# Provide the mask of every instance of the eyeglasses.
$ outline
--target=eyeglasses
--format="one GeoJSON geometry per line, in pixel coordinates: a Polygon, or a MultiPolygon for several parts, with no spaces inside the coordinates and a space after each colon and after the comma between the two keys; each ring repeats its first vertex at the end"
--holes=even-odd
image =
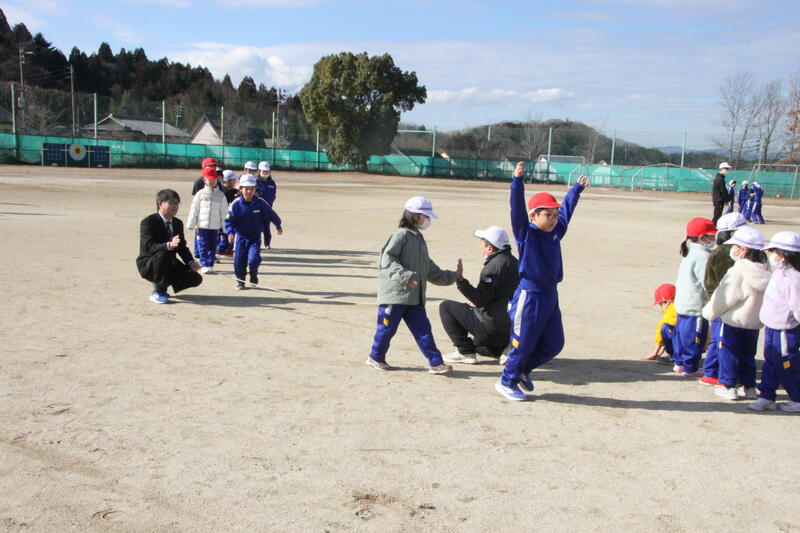
{"type": "Polygon", "coordinates": [[[181,202],[168,201],[167,204],[173,206],[180,206],[181,204],[181,202]]]}

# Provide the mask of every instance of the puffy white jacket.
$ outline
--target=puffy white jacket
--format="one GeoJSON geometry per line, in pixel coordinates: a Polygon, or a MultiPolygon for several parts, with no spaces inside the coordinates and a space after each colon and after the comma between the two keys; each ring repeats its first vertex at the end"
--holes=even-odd
{"type": "Polygon", "coordinates": [[[212,189],[205,187],[199,191],[195,195],[192,202],[188,219],[186,225],[188,229],[200,228],[203,229],[219,229],[223,228],[228,208],[228,204],[225,194],[217,187],[212,189]]]}
{"type": "Polygon", "coordinates": [[[763,325],[759,317],[759,312],[762,306],[765,291],[769,282],[771,274],[767,265],[753,262],[746,259],[739,259],[725,274],[707,304],[703,307],[702,315],[710,321],[720,317],[725,324],[746,329],[760,329],[763,325]]]}

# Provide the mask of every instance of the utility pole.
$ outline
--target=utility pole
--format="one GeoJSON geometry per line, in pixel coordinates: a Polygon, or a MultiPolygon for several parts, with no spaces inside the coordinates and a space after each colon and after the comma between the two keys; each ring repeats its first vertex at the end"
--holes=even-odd
{"type": "Polygon", "coordinates": [[[22,126],[23,132],[25,127],[25,108],[26,106],[24,88],[25,90],[24,81],[24,74],[23,65],[25,62],[25,55],[33,55],[33,52],[29,51],[25,51],[22,47],[19,47],[19,56],[20,78],[20,96],[18,102],[18,104],[22,112],[22,126]]]}
{"type": "Polygon", "coordinates": [[[72,136],[74,140],[76,133],[76,106],[75,91],[74,70],[73,65],[70,64],[69,68],[71,91],[71,96],[72,118],[72,136]]]}

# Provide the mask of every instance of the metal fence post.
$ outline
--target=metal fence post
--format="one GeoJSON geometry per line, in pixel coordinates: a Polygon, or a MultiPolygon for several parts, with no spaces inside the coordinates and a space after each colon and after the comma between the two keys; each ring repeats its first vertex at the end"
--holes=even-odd
{"type": "Polygon", "coordinates": [[[552,134],[553,130],[552,127],[549,127],[548,138],[547,161],[547,175],[546,179],[549,183],[550,169],[550,163],[552,143],[552,134]]]}
{"type": "Polygon", "coordinates": [[[795,166],[795,170],[793,180],[792,191],[790,196],[790,200],[794,198],[797,181],[798,171],[799,166],[795,166]]]}
{"type": "Polygon", "coordinates": [[[687,133],[685,132],[684,131],[683,136],[680,167],[684,167],[685,157],[685,153],[686,143],[687,133]]]}
{"type": "Polygon", "coordinates": [[[316,169],[319,170],[320,166],[320,151],[319,147],[320,141],[320,134],[319,130],[317,130],[316,135],[316,169]]]}

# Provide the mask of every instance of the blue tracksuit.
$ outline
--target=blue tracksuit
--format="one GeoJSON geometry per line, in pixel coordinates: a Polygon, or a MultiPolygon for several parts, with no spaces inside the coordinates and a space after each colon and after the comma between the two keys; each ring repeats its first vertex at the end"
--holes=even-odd
{"type": "Polygon", "coordinates": [[[751,199],[752,205],[751,214],[752,222],[756,224],[764,224],[764,220],[761,213],[762,207],[762,200],[764,192],[762,188],[754,186],[753,191],[753,195],[751,199]]]}
{"type": "Polygon", "coordinates": [[[235,234],[234,253],[234,271],[238,281],[244,281],[247,267],[249,264],[251,277],[257,276],[261,258],[259,250],[261,233],[265,224],[274,223],[277,228],[281,230],[281,219],[263,199],[256,197],[249,203],[245,201],[243,196],[239,196],[230,206],[225,223],[225,231],[227,235],[235,234]]]}
{"type": "MultiPolygon", "coordinates": [[[[273,208],[276,197],[277,185],[270,175],[265,181],[259,177],[256,182],[256,194],[263,199],[273,208]]],[[[271,244],[271,237],[270,224],[265,222],[263,231],[264,237],[264,241],[265,247],[269,248],[271,244]]]]}
{"type": "Polygon", "coordinates": [[[441,365],[443,361],[440,352],[434,342],[431,325],[426,313],[424,304],[412,305],[392,304],[390,305],[379,305],[378,311],[376,332],[372,348],[369,357],[377,361],[384,361],[391,341],[398,327],[401,320],[405,322],[431,367],[441,365]]]}
{"type": "Polygon", "coordinates": [[[213,267],[215,260],[215,254],[219,233],[219,229],[209,229],[197,228],[195,238],[195,249],[199,262],[202,267],[213,267]]]}
{"type": "Polygon", "coordinates": [[[704,363],[704,377],[718,378],[719,373],[719,344],[720,340],[719,335],[720,329],[722,325],[722,318],[716,318],[710,322],[709,329],[710,338],[704,363]]]}
{"type": "Polygon", "coordinates": [[[523,179],[514,177],[511,184],[510,204],[512,229],[519,253],[519,271],[521,280],[510,302],[509,312],[512,322],[511,347],[501,379],[502,384],[508,386],[519,382],[520,373],[527,373],[554,358],[563,349],[564,337],[560,309],[558,303],[557,284],[563,280],[562,260],[560,243],[566,232],[570,220],[584,187],[576,183],[567,194],[559,211],[557,224],[552,232],[544,232],[530,221],[526,206],[523,179]]]}
{"type": "Polygon", "coordinates": [[[738,204],[738,212],[744,215],[746,210],[750,192],[747,187],[742,187],[738,192],[737,200],[738,204]]]}
{"type": "Polygon", "coordinates": [[[735,187],[731,186],[728,190],[728,194],[729,198],[728,207],[725,214],[733,212],[736,195],[735,187]]]}
{"type": "Polygon", "coordinates": [[[772,401],[776,401],[776,391],[781,385],[786,391],[791,401],[800,402],[800,325],[790,330],[775,330],[765,326],[764,353],[764,363],[762,369],[761,382],[758,387],[760,391],[759,396],[772,401]]]}
{"type": "Polygon", "coordinates": [[[690,373],[697,371],[703,350],[706,344],[708,332],[708,321],[702,317],[698,317],[686,315],[678,314],[675,329],[675,335],[673,339],[674,350],[673,357],[674,364],[683,367],[685,372],[690,373]]]}
{"type": "Polygon", "coordinates": [[[728,387],[735,387],[737,383],[749,388],[755,387],[756,381],[756,366],[755,359],[759,330],[740,328],[723,323],[719,332],[718,350],[719,360],[719,383],[728,387]]]}
{"type": "Polygon", "coordinates": [[[662,344],[665,348],[665,352],[672,357],[674,350],[673,343],[675,331],[675,326],[671,325],[667,323],[664,323],[661,328],[661,338],[662,344]]]}

